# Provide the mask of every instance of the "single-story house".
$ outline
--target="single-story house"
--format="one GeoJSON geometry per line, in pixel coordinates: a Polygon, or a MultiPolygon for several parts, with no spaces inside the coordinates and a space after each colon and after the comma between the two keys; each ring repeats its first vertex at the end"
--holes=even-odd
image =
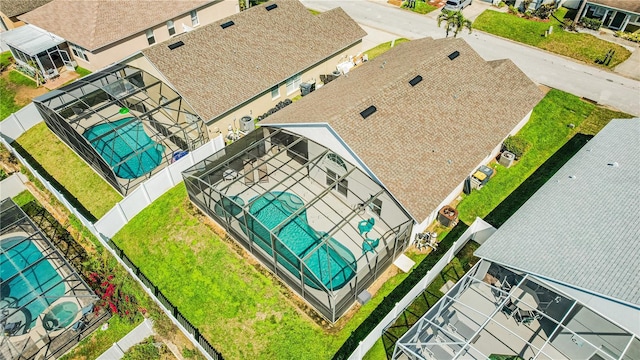
{"type": "Polygon", "coordinates": [[[613,120],[581,149],[493,234],[474,253],[482,259],[416,323],[396,344],[393,359],[477,359],[498,358],[547,359],[640,359],[640,241],[640,189],[638,185],[640,118],[613,120]]]}
{"type": "Polygon", "coordinates": [[[46,4],[53,0],[2,0],[0,3],[0,32],[4,32],[24,25],[24,22],[18,19],[19,16],[46,4]]]}
{"type": "Polygon", "coordinates": [[[630,32],[637,32],[640,28],[640,1],[626,0],[582,0],[587,2],[584,7],[580,18],[586,17],[591,18],[602,20],[602,26],[609,29],[630,32]]]}
{"type": "Polygon", "coordinates": [[[427,38],[398,45],[382,55],[359,66],[260,122],[260,127],[183,173],[190,199],[203,211],[225,228],[237,241],[329,321],[336,322],[356,301],[367,302],[367,289],[406,249],[418,231],[423,231],[433,220],[438,209],[459,195],[464,180],[479,166],[495,158],[504,139],[524,125],[543,94],[536,85],[509,60],[484,61],[463,39],[434,39],[427,38]]]}
{"type": "Polygon", "coordinates": [[[300,94],[300,83],[305,82],[318,82],[321,74],[331,74],[339,63],[344,62],[361,51],[361,42],[366,33],[340,7],[314,16],[298,0],[268,2],[146,49],[129,59],[127,63],[164,79],[188,102],[207,125],[212,137],[230,128],[234,130],[241,128],[241,118],[247,116],[253,129],[253,120],[286,99],[300,94]]]}
{"type": "Polygon", "coordinates": [[[72,54],[66,54],[79,66],[94,71],[120,60],[157,42],[161,42],[174,36],[238,12],[238,2],[233,0],[185,0],[177,1],[123,0],[118,1],[102,0],[83,1],[79,0],[54,0],[17,18],[65,40],[72,54]]]}

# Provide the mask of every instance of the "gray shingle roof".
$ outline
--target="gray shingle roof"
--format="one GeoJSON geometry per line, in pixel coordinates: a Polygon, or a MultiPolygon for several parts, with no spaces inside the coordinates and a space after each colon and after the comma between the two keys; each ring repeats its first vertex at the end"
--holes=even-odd
{"type": "Polygon", "coordinates": [[[89,50],[94,50],[126,38],[181,15],[188,13],[192,10],[213,2],[214,0],[94,0],[87,1],[80,0],[55,0],[19,17],[20,19],[64,38],[89,50]]]}
{"type": "Polygon", "coordinates": [[[382,55],[342,76],[315,92],[265,119],[261,125],[303,123],[328,123],[365,164],[416,220],[423,221],[508,134],[542,98],[542,94],[535,84],[509,60],[498,62],[486,62],[462,39],[435,39],[425,38],[398,45],[382,55]],[[364,121],[360,112],[372,105],[378,109],[364,121]],[[418,74],[424,79],[413,88],[408,82],[418,74]],[[448,55],[457,50],[461,54],[454,60],[449,60],[448,55]]]}
{"type": "Polygon", "coordinates": [[[12,17],[20,15],[33,10],[39,7],[44,5],[53,0],[2,0],[0,3],[0,11],[8,17],[12,17]]]}
{"type": "Polygon", "coordinates": [[[632,120],[614,120],[592,139],[541,188],[494,234],[476,251],[477,255],[493,261],[629,303],[640,304],[640,155],[640,117],[632,120]],[[616,162],[618,166],[610,166],[616,162]]]}
{"type": "Polygon", "coordinates": [[[340,7],[315,16],[298,1],[275,1],[278,7],[270,11],[264,9],[274,1],[250,9],[148,48],[142,52],[169,81],[203,119],[210,120],[261,93],[301,71],[319,62],[362,39],[367,34],[340,7]],[[185,45],[173,50],[168,49],[168,45],[181,40],[185,45]],[[232,20],[235,24],[223,30],[220,25],[232,20]]]}

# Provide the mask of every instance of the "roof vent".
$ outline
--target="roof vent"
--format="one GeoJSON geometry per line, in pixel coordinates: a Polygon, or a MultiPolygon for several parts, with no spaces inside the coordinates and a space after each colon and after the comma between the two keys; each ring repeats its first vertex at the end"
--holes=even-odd
{"type": "Polygon", "coordinates": [[[171,50],[173,50],[184,45],[184,43],[183,41],[180,41],[173,43],[167,46],[171,50]]]}
{"type": "Polygon", "coordinates": [[[459,51],[455,51],[448,55],[448,57],[451,61],[452,60],[456,59],[460,54],[459,51]]]}
{"type": "Polygon", "coordinates": [[[611,162],[613,163],[608,163],[609,166],[614,167],[619,167],[619,163],[617,162],[611,162]]]}
{"type": "Polygon", "coordinates": [[[234,25],[234,22],[233,21],[229,21],[227,22],[226,22],[220,25],[222,29],[225,29],[229,27],[234,25]]]}
{"type": "Polygon", "coordinates": [[[265,7],[267,8],[264,8],[268,11],[270,11],[278,7],[278,5],[276,4],[272,4],[265,7]]]}
{"type": "Polygon", "coordinates": [[[360,112],[361,117],[362,115],[363,119],[365,119],[377,111],[377,108],[373,105],[360,112]]]}
{"type": "Polygon", "coordinates": [[[423,80],[423,78],[419,75],[409,81],[409,84],[413,87],[415,86],[423,80]]]}

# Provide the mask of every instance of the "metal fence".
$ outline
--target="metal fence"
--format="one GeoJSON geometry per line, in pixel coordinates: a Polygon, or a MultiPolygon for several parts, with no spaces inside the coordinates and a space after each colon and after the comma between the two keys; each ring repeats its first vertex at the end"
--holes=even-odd
{"type": "Polygon", "coordinates": [[[400,301],[396,303],[394,307],[379,323],[358,345],[356,349],[348,359],[353,360],[362,359],[365,355],[382,335],[387,327],[391,325],[417,297],[425,291],[427,287],[431,284],[444,268],[453,258],[457,253],[470,239],[482,244],[496,229],[478,217],[474,222],[460,237],[432,268],[426,274],[400,301]]]}
{"type": "Polygon", "coordinates": [[[199,330],[189,322],[140,269],[109,239],[121,229],[137,214],[170,189],[182,181],[181,172],[194,164],[224,147],[224,141],[221,135],[172,164],[146,181],[137,189],[118,203],[104,216],[95,224],[87,219],[58,189],[32,166],[10,143],[31,128],[43,120],[32,103],[24,108],[8,117],[0,123],[0,143],[5,146],[50,193],[68,209],[70,213],[78,219],[124,267],[135,280],[142,284],[143,288],[168,316],[173,322],[208,359],[213,360],[223,359],[222,355],[201,335],[199,330]]]}

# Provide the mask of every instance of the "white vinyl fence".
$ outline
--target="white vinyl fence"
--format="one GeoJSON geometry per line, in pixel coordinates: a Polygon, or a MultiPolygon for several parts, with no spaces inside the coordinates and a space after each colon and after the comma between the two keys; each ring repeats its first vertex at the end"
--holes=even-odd
{"type": "Polygon", "coordinates": [[[49,182],[22,156],[14,149],[11,143],[29,129],[43,120],[32,103],[26,107],[8,117],[0,123],[0,141],[44,186],[59,201],[89,230],[143,288],[172,321],[209,360],[215,360],[219,358],[211,355],[199,342],[175,317],[173,311],[168,309],[152,290],[140,279],[136,273],[139,269],[132,269],[108,243],[109,239],[130,220],[147,206],[182,180],[181,171],[225,147],[224,140],[221,135],[170,165],[146,181],[130,194],[117,204],[101,219],[95,224],[87,219],[49,182]],[[98,225],[103,232],[98,231],[98,225]]]}
{"type": "Polygon", "coordinates": [[[481,244],[492,234],[497,230],[494,227],[478,217],[472,224],[451,247],[447,252],[427,273],[394,307],[372,331],[358,346],[349,358],[349,360],[357,360],[362,359],[367,352],[371,349],[384,332],[403,312],[419,295],[423,293],[444,268],[453,258],[457,253],[469,240],[473,240],[481,244]]]}

